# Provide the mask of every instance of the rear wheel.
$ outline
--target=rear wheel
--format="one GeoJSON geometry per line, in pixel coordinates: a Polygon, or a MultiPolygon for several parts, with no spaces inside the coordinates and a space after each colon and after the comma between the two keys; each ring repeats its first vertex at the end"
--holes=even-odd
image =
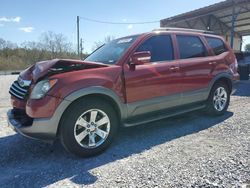
{"type": "Polygon", "coordinates": [[[114,110],[110,104],[104,101],[91,98],[82,99],[76,102],[67,110],[63,119],[61,123],[61,128],[60,133],[61,141],[66,150],[77,155],[81,157],[87,157],[91,156],[96,155],[104,151],[111,143],[117,131],[118,123],[118,119],[116,114],[114,110]]]}
{"type": "Polygon", "coordinates": [[[216,82],[212,89],[209,97],[207,103],[207,112],[211,115],[223,115],[228,108],[230,100],[230,92],[227,85],[221,82],[218,82],[217,84],[216,82]]]}

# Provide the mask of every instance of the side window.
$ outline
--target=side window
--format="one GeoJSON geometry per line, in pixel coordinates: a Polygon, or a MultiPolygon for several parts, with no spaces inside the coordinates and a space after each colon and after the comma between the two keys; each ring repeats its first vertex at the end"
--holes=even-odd
{"type": "Polygon", "coordinates": [[[177,35],[177,39],[179,48],[180,56],[181,59],[186,59],[190,58],[203,57],[207,56],[207,51],[204,45],[200,39],[200,38],[195,36],[177,35]]]}
{"type": "Polygon", "coordinates": [[[151,53],[151,62],[168,61],[172,60],[174,59],[172,41],[170,35],[161,35],[159,36],[154,36],[150,38],[141,44],[136,51],[137,52],[146,51],[150,51],[151,53]]]}
{"type": "Polygon", "coordinates": [[[209,45],[213,50],[215,54],[215,55],[219,55],[227,51],[228,51],[223,41],[220,39],[215,38],[211,37],[205,37],[209,45]]]}

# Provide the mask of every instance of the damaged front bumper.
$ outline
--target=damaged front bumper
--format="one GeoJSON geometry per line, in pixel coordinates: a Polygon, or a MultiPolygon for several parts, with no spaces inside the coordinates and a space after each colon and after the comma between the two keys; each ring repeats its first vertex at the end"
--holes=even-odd
{"type": "Polygon", "coordinates": [[[7,112],[8,121],[8,125],[14,130],[24,136],[27,137],[31,138],[50,142],[51,141],[55,140],[55,139],[57,135],[57,129],[55,129],[55,126],[51,125],[53,123],[51,119],[44,118],[34,119],[27,116],[24,110],[14,109],[12,109],[7,112]]]}

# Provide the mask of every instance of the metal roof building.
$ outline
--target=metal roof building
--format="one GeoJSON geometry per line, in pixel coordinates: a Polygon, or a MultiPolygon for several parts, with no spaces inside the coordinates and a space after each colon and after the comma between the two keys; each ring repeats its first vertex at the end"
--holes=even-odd
{"type": "Polygon", "coordinates": [[[242,42],[242,37],[245,36],[250,35],[250,0],[227,0],[209,6],[192,11],[175,16],[161,20],[160,23],[161,27],[178,27],[194,29],[206,30],[215,32],[217,34],[224,36],[227,41],[231,44],[235,51],[241,50],[242,42]]]}

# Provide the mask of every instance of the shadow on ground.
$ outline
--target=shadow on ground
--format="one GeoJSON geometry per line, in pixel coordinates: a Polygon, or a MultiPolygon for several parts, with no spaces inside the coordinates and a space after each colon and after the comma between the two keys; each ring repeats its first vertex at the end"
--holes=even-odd
{"type": "Polygon", "coordinates": [[[0,177],[0,187],[4,187],[8,184],[8,187],[43,187],[67,178],[71,181],[77,184],[86,185],[92,184],[97,181],[97,177],[91,173],[91,170],[95,168],[127,157],[132,155],[141,153],[153,147],[187,135],[190,135],[219,124],[233,115],[233,112],[227,112],[224,116],[213,118],[215,117],[208,117],[200,112],[195,112],[184,115],[159,121],[151,124],[124,129],[121,130],[115,141],[107,151],[100,155],[92,158],[84,159],[80,159],[65,152],[61,145],[57,142],[54,146],[27,139],[16,134],[11,136],[0,138],[0,171],[2,175],[0,177]]]}
{"type": "Polygon", "coordinates": [[[250,80],[246,80],[244,81],[240,81],[236,91],[233,95],[238,96],[246,96],[244,97],[250,96],[250,80]]]}

